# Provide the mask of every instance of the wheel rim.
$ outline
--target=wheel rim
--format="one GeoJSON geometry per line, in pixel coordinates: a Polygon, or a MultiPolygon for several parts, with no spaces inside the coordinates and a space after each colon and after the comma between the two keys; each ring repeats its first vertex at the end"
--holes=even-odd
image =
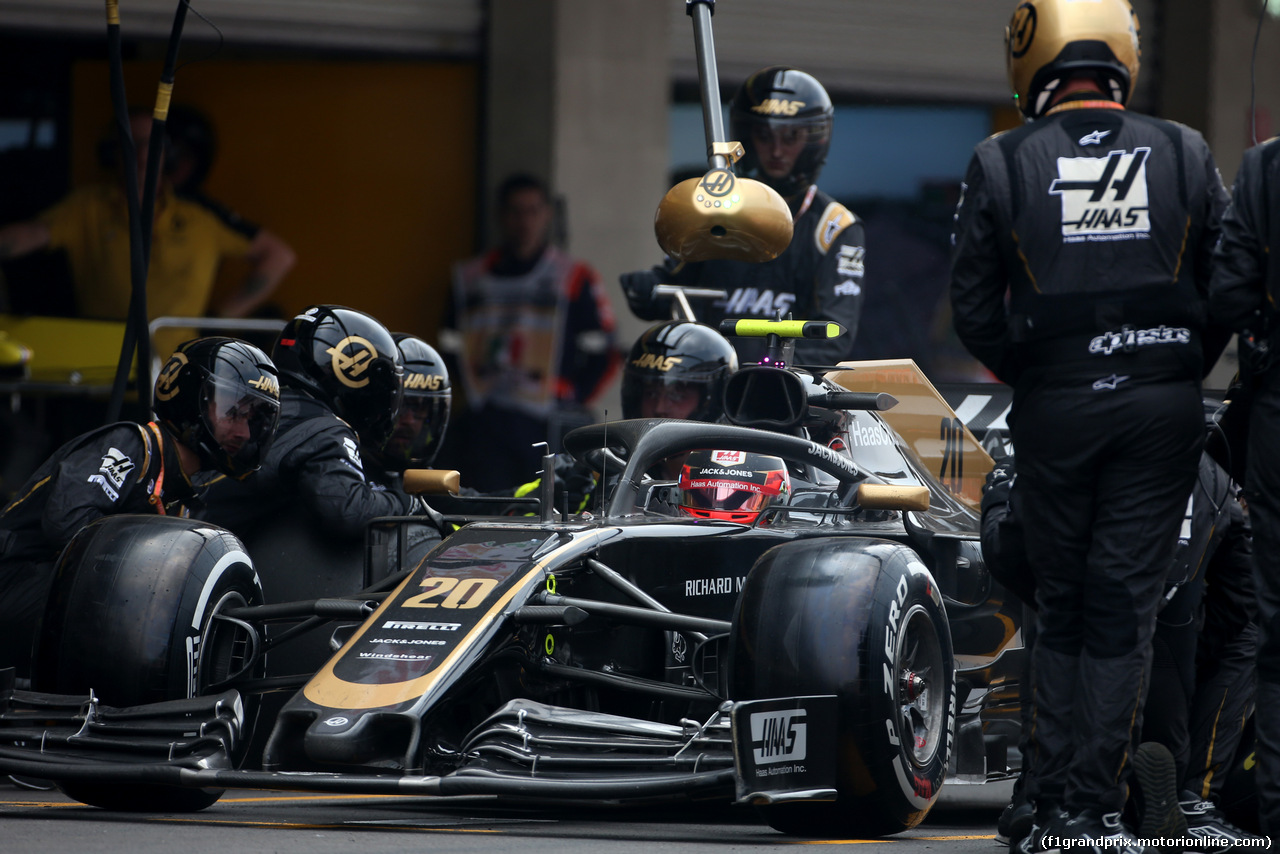
{"type": "Polygon", "coordinates": [[[914,605],[904,616],[895,655],[895,694],[899,735],[905,754],[916,767],[923,767],[931,761],[944,739],[943,725],[947,698],[945,694],[946,677],[941,646],[935,626],[928,612],[921,605],[914,605]]]}
{"type": "Polygon", "coordinates": [[[229,590],[223,594],[212,610],[201,644],[200,664],[197,673],[197,693],[205,693],[208,689],[244,672],[250,668],[257,653],[256,635],[248,624],[224,615],[227,610],[247,606],[248,602],[242,593],[236,590],[229,590]]]}

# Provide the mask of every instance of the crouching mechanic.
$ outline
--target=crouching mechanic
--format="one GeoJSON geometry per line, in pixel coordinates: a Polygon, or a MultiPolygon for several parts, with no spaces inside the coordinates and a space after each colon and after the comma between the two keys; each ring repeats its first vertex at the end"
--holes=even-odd
{"type": "Polygon", "coordinates": [[[307,582],[317,596],[350,591],[350,568],[363,565],[363,541],[367,523],[376,517],[415,515],[439,518],[421,499],[387,488],[366,473],[364,456],[369,449],[382,449],[395,431],[402,397],[403,360],[392,336],[383,324],[363,312],[341,306],[319,305],[307,308],[284,326],[271,352],[281,377],[281,417],[277,438],[256,477],[242,482],[224,481],[211,487],[203,518],[227,528],[242,539],[260,569],[268,602],[298,597],[294,584],[307,582]]]}
{"type": "MultiPolygon", "coordinates": [[[[394,333],[393,337],[403,363],[403,398],[390,437],[383,446],[366,450],[370,479],[403,495],[406,502],[414,501],[404,491],[404,473],[411,469],[430,469],[441,447],[448,429],[452,405],[451,382],[447,368],[440,354],[423,339],[405,333],[394,333]]],[[[434,520],[425,525],[410,528],[408,534],[414,556],[441,538],[442,533],[434,520]]],[[[443,512],[464,512],[465,508],[454,503],[451,496],[439,495],[421,498],[433,509],[443,512]]],[[[474,496],[480,493],[464,487],[460,494],[474,496]]]]}
{"type": "Polygon", "coordinates": [[[199,472],[213,472],[238,480],[257,470],[274,439],[280,410],[278,373],[271,359],[257,347],[230,338],[203,338],[181,344],[158,375],[154,389],[154,421],[144,424],[120,422],[86,433],[63,445],[37,470],[0,515],[0,666],[16,666],[19,677],[28,678],[32,647],[59,553],[82,527],[102,517],[120,514],[188,515],[198,496],[192,478],[199,472]]]}
{"type": "Polygon", "coordinates": [[[369,455],[378,465],[378,473],[373,476],[391,485],[401,483],[405,470],[430,468],[443,443],[449,423],[452,404],[451,383],[447,369],[439,353],[421,338],[404,333],[394,333],[393,337],[403,364],[403,397],[390,437],[383,446],[369,449],[369,455]]]}
{"type": "MultiPolygon", "coordinates": [[[[637,339],[628,356],[624,367],[621,391],[623,419],[656,418],[691,420],[712,423],[719,421],[723,413],[724,389],[729,377],[738,370],[738,358],[732,344],[715,330],[691,321],[670,321],[652,326],[637,339]]],[[[566,503],[572,513],[587,512],[596,493],[600,475],[591,464],[561,455],[555,472],[557,504],[566,503]]],[[[665,462],[655,475],[672,481],[680,475],[679,459],[665,462]]],[[[516,497],[535,494],[541,478],[520,486],[515,492],[516,497]]]]}

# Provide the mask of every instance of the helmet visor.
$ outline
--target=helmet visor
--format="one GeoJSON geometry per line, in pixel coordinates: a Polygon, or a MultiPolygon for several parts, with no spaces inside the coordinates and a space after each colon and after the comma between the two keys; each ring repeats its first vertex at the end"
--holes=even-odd
{"type": "Polygon", "coordinates": [[[247,387],[242,380],[233,381],[218,377],[212,377],[206,387],[206,417],[210,435],[229,461],[231,470],[227,473],[236,475],[247,474],[259,467],[274,437],[279,417],[279,400],[269,394],[247,387]]]}
{"type": "Polygon", "coordinates": [[[744,145],[748,154],[742,162],[743,174],[768,184],[785,196],[814,182],[826,158],[833,120],[830,114],[789,117],[737,112],[732,116],[732,136],[744,145]]]}
{"type": "Polygon", "coordinates": [[[681,505],[697,510],[728,510],[758,512],[767,506],[772,496],[765,493],[760,485],[735,481],[726,481],[710,479],[692,479],[682,484],[681,505]]]}
{"type": "Polygon", "coordinates": [[[449,394],[417,394],[406,391],[402,400],[394,429],[384,448],[383,455],[390,470],[401,471],[413,467],[429,466],[441,446],[450,416],[451,399],[449,394]]]}
{"type": "Polygon", "coordinates": [[[624,392],[624,416],[630,418],[664,418],[700,420],[709,389],[707,382],[682,380],[673,377],[657,376],[632,378],[624,392]]]}

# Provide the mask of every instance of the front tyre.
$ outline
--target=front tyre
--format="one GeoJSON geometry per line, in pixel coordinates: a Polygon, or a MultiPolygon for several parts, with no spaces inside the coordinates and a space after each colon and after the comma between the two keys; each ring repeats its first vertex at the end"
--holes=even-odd
{"type": "MultiPolygon", "coordinates": [[[[238,622],[217,618],[220,610],[263,602],[261,584],[246,551],[234,535],[218,527],[188,519],[143,515],[103,517],[79,531],[60,555],[39,638],[34,675],[35,690],[56,693],[95,693],[106,705],[127,706],[192,697],[252,664],[254,640],[238,622]]],[[[60,786],[68,796],[85,803],[112,810],[196,811],[214,804],[223,790],[169,787],[143,784],[101,784],[68,781],[60,786]]]]}
{"type": "Polygon", "coordinates": [[[951,638],[939,590],[917,554],[901,544],[878,540],[831,538],[788,543],[768,550],[752,568],[740,597],[731,635],[730,696],[735,700],[826,694],[838,696],[837,801],[778,804],[761,808],[770,826],[797,835],[864,837],[897,833],[920,824],[936,800],[946,772],[954,726],[955,681],[951,638]]]}

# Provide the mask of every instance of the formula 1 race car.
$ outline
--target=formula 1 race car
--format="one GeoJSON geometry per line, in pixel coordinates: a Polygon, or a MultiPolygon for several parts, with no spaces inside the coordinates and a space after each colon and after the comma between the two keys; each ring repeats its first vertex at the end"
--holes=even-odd
{"type": "Polygon", "coordinates": [[[993,581],[980,556],[977,506],[990,459],[912,362],[846,363],[829,372],[758,366],[735,373],[724,396],[732,425],[643,419],[595,425],[569,433],[565,446],[610,484],[588,513],[567,516],[554,511],[548,466],[537,516],[451,516],[464,525],[410,565],[405,556],[418,518],[388,519],[371,525],[366,564],[346,596],[266,603],[252,557],[231,533],[198,521],[154,516],[112,516],[85,527],[64,551],[39,641],[32,692],[0,684],[0,771],[53,780],[75,800],[118,810],[197,810],[213,804],[226,787],[616,801],[713,798],[755,805],[773,827],[799,834],[882,835],[913,827],[930,811],[945,780],[977,782],[1008,773],[1016,736],[1020,606],[993,581]],[[696,450],[723,452],[724,465],[753,453],[785,459],[792,492],[747,522],[689,516],[677,510],[664,462],[696,450]],[[323,662],[294,677],[279,671],[289,647],[309,637],[327,640],[323,662]]]}

